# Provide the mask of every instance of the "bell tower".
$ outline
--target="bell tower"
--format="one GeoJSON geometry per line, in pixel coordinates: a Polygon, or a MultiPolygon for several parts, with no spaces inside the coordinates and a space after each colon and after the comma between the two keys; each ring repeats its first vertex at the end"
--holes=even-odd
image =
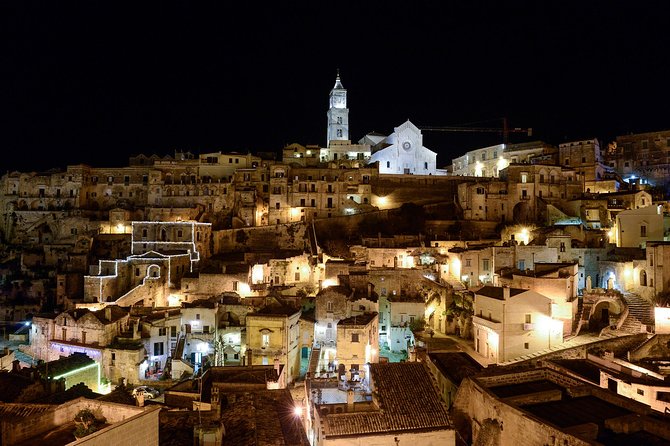
{"type": "Polygon", "coordinates": [[[347,99],[347,91],[342,85],[338,68],[335,84],[333,88],[330,92],[329,101],[329,108],[327,114],[327,145],[329,148],[331,140],[349,140],[348,116],[347,99]]]}

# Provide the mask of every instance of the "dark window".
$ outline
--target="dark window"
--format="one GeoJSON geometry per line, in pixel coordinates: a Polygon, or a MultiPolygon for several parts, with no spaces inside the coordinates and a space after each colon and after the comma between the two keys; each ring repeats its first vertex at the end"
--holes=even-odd
{"type": "Polygon", "coordinates": [[[164,348],[163,350],[164,343],[162,342],[157,342],[155,343],[154,344],[154,356],[159,356],[164,354],[164,348]]]}
{"type": "Polygon", "coordinates": [[[359,341],[359,334],[355,333],[352,333],[352,335],[351,342],[355,342],[358,343],[359,341]]]}

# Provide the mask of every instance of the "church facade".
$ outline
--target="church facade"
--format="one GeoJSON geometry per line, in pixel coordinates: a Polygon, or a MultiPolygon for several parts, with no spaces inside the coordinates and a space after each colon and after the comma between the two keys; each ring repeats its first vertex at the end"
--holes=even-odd
{"type": "Polygon", "coordinates": [[[371,164],[378,162],[379,174],[439,175],[446,175],[446,171],[436,167],[437,154],[424,146],[421,130],[413,124],[409,120],[394,129],[393,133],[388,136],[372,133],[365,136],[356,144],[352,144],[349,138],[349,110],[347,106],[347,90],[344,88],[338,71],[334,86],[329,93],[329,108],[327,114],[327,147],[320,150],[320,162],[337,163],[341,167],[361,167],[365,164],[371,164]]]}
{"type": "Polygon", "coordinates": [[[371,156],[369,163],[379,162],[379,174],[439,175],[446,175],[446,171],[436,167],[437,153],[430,150],[424,146],[421,130],[408,120],[394,129],[393,133],[385,138],[384,142],[377,145],[378,149],[371,156]]]}

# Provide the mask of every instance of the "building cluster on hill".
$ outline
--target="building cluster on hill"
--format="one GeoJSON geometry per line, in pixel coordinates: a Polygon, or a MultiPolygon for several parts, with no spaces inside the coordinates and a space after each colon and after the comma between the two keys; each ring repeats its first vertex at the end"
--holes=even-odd
{"type": "Polygon", "coordinates": [[[78,165],[47,172],[9,172],[0,179],[0,234],[2,238],[0,317],[4,323],[0,381],[13,390],[0,395],[2,444],[31,444],[82,420],[82,411],[94,414],[101,426],[97,435],[105,442],[133,434],[148,444],[316,444],[320,445],[373,444],[580,444],[670,441],[668,361],[670,274],[670,213],[665,197],[670,131],[621,136],[605,148],[595,139],[551,145],[543,142],[498,145],[469,151],[445,169],[437,169],[435,153],[424,146],[421,130],[407,120],[388,135],[369,133],[355,143],[350,140],[346,92],[338,76],[330,97],[327,146],[287,144],[280,157],[222,152],[131,157],[128,167],[106,168],[78,165]],[[158,398],[147,386],[161,390],[158,398]]]}

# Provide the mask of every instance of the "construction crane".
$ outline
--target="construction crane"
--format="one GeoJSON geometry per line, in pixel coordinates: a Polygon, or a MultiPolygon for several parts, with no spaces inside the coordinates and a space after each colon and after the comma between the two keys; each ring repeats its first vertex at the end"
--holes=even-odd
{"type": "Polygon", "coordinates": [[[507,119],[503,117],[499,119],[503,122],[501,127],[483,127],[467,126],[473,124],[485,123],[490,121],[483,121],[471,123],[461,126],[444,126],[436,127],[428,126],[419,128],[423,131],[459,132],[495,133],[500,133],[503,137],[503,143],[507,144],[509,133],[526,133],[528,137],[532,137],[532,128],[511,128],[508,126],[507,119]]]}

